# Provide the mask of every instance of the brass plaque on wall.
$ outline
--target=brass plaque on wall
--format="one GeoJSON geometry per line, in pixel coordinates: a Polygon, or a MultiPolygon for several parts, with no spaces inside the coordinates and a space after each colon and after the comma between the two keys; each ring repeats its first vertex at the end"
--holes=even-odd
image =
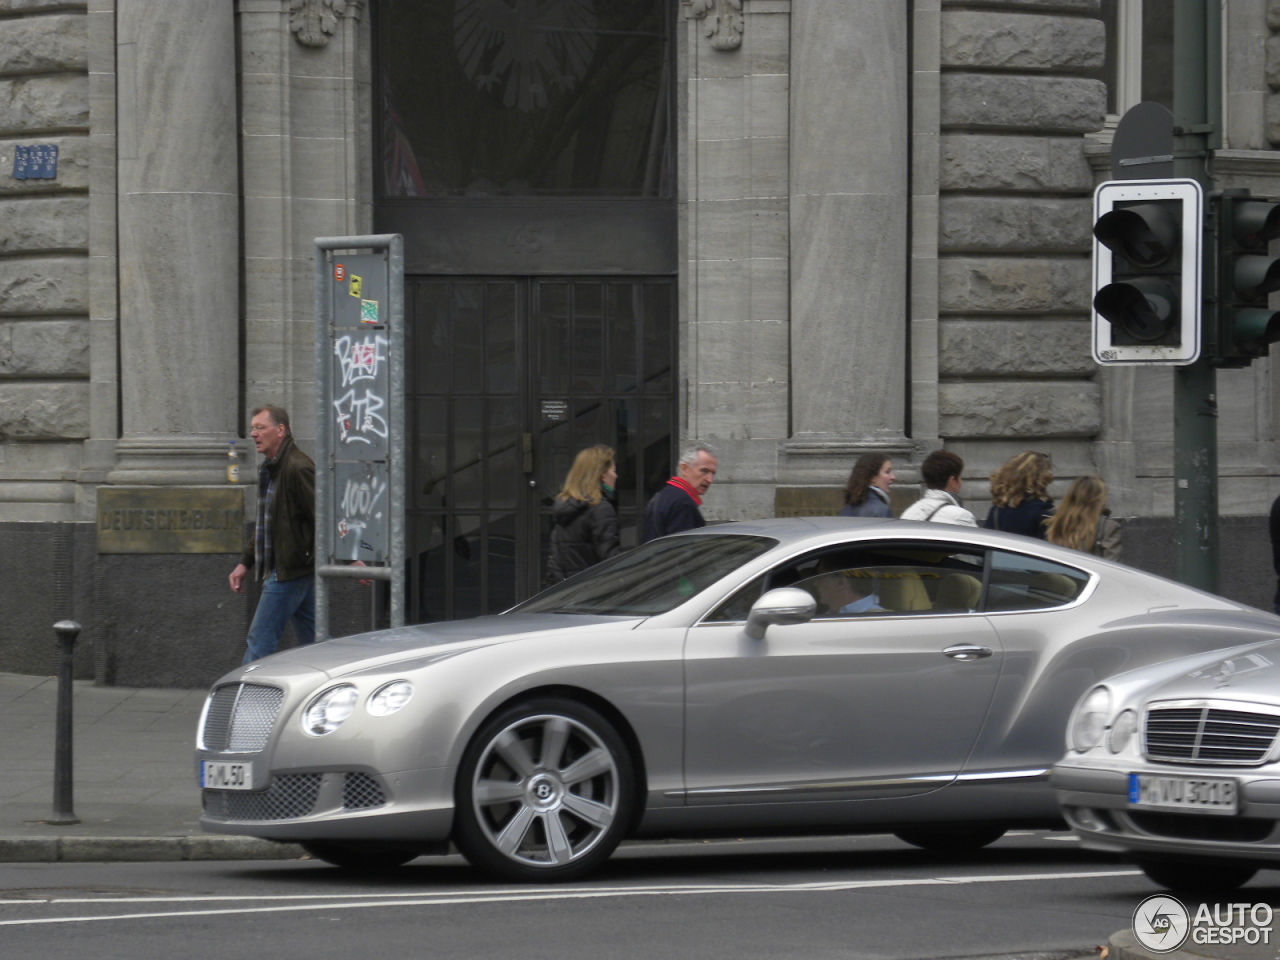
{"type": "Polygon", "coordinates": [[[212,553],[239,553],[243,546],[245,514],[245,493],[243,488],[229,485],[225,487],[99,487],[97,497],[97,548],[99,553],[176,554],[212,553]]]}
{"type": "Polygon", "coordinates": [[[844,504],[843,489],[836,487],[777,487],[775,494],[775,517],[829,516],[838,514],[844,504]]]}

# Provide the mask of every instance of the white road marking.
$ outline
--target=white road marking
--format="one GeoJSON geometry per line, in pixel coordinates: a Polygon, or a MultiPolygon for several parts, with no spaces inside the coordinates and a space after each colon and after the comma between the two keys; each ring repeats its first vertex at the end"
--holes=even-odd
{"type": "Polygon", "coordinates": [[[88,904],[254,901],[277,901],[280,905],[81,916],[0,920],[0,926],[81,923],[107,921],[203,917],[345,909],[367,909],[412,906],[425,906],[616,898],[646,896],[677,896],[754,893],[808,893],[988,883],[1111,878],[1142,875],[1138,870],[1109,870],[1105,871],[1026,874],[991,876],[967,876],[889,880],[857,880],[786,884],[718,884],[609,887],[488,889],[446,893],[277,895],[128,898],[47,898],[39,900],[0,900],[0,904],[88,904]],[[285,903],[302,900],[308,903],[285,903]]]}

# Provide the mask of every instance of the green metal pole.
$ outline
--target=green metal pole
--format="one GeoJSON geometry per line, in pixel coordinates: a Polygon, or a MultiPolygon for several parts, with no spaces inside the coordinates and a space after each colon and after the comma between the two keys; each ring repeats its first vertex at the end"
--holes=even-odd
{"type": "MultiPolygon", "coordinates": [[[[1205,351],[1194,364],[1175,368],[1174,430],[1175,524],[1178,580],[1213,593],[1219,590],[1219,559],[1216,367],[1205,351]]],[[[1206,161],[1208,150],[1219,142],[1216,131],[1220,123],[1220,53],[1221,21],[1218,0],[1174,0],[1174,175],[1199,181],[1207,196],[1210,189],[1206,161]]],[[[1202,277],[1202,328],[1217,322],[1211,295],[1213,245],[1206,244],[1202,277]]]]}

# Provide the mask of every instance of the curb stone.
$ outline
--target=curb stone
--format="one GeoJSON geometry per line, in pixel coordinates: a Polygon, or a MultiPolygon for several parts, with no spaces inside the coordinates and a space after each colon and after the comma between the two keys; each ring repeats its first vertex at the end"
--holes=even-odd
{"type": "Polygon", "coordinates": [[[66,837],[0,838],[0,863],[35,862],[175,861],[190,860],[273,860],[300,859],[306,855],[300,846],[246,837],[185,836],[181,837],[66,837]]]}

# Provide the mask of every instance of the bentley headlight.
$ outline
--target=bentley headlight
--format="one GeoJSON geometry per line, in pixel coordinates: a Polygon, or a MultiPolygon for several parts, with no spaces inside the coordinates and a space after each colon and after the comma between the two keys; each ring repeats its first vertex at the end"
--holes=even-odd
{"type": "Polygon", "coordinates": [[[1137,729],[1137,715],[1132,709],[1123,710],[1112,724],[1108,737],[1108,749],[1113,753],[1118,753],[1125,749],[1137,729]]]}
{"type": "Polygon", "coordinates": [[[1111,705],[1111,693],[1104,685],[1093,689],[1077,706],[1070,721],[1068,733],[1068,745],[1078,752],[1086,752],[1098,744],[1106,728],[1111,705]]]}
{"type": "Polygon", "coordinates": [[[314,736],[323,736],[336,730],[353,712],[358,702],[358,693],[354,685],[344,684],[327,689],[309,703],[303,712],[303,725],[305,732],[314,736]]]}
{"type": "Polygon", "coordinates": [[[395,713],[407,704],[413,695],[413,685],[407,680],[396,680],[379,687],[369,698],[366,705],[369,714],[375,717],[384,717],[395,713]]]}

